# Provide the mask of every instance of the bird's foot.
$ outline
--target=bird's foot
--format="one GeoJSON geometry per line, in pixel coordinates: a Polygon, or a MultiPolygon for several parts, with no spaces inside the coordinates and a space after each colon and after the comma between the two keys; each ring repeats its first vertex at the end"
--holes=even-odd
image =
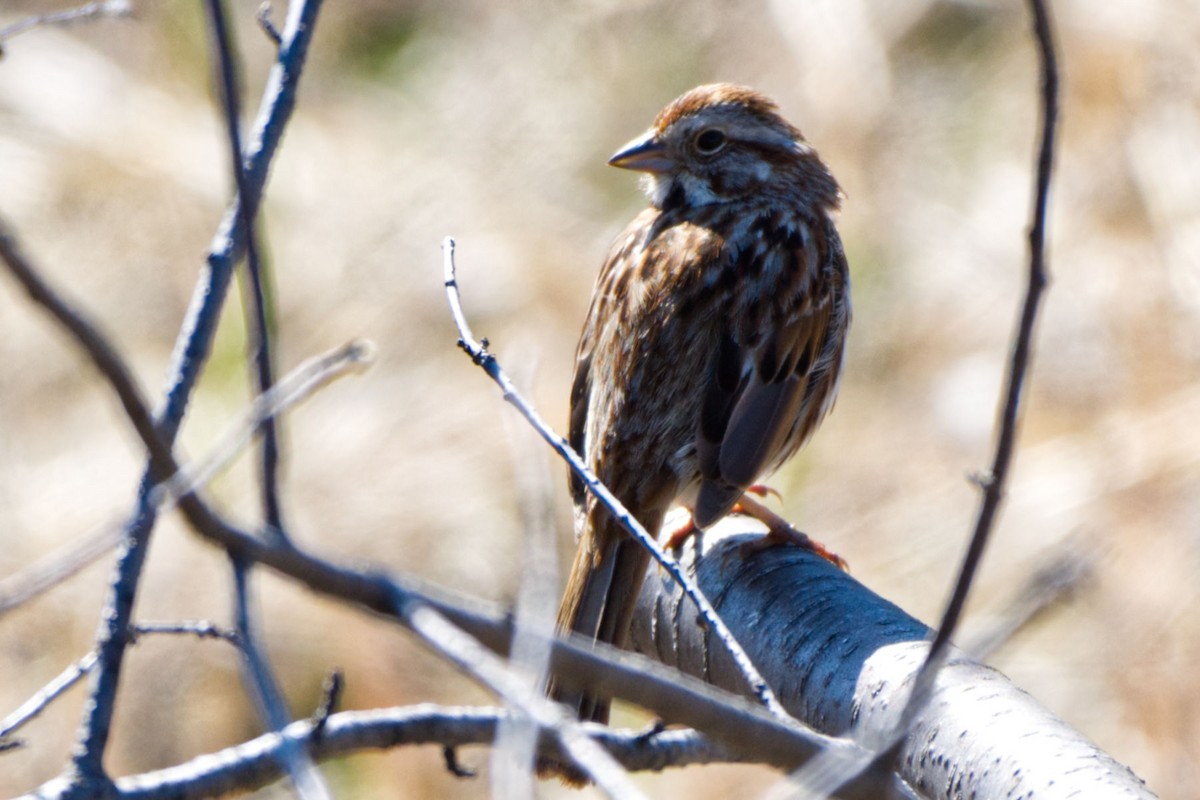
{"type": "Polygon", "coordinates": [[[687,540],[700,532],[695,523],[690,510],[683,519],[667,534],[666,538],[662,540],[662,546],[664,550],[672,551],[680,548],[685,544],[687,540]]]}
{"type": "MultiPolygon", "coordinates": [[[[755,518],[767,526],[768,531],[764,536],[742,545],[742,554],[748,555],[775,545],[788,544],[809,550],[844,571],[848,571],[848,564],[844,559],[793,526],[781,516],[745,494],[732,509],[732,513],[739,513],[755,518]]],[[[751,487],[758,490],[753,493],[760,494],[765,487],[751,487]]]]}

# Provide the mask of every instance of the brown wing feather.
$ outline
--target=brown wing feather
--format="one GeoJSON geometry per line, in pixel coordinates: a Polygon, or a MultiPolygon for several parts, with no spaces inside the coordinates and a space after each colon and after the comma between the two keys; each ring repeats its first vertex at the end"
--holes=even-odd
{"type": "MultiPolygon", "coordinates": [[[[826,395],[837,381],[813,380],[815,370],[830,368],[822,359],[834,333],[833,297],[823,295],[824,286],[816,280],[802,303],[798,314],[753,348],[741,347],[731,341],[722,347],[706,392],[696,439],[702,479],[693,514],[696,525],[704,529],[725,515],[750,485],[781,461],[781,453],[794,451],[819,423],[826,395]],[[743,375],[731,390],[730,361],[739,361],[743,375]]],[[[836,260],[841,250],[825,253],[836,260]]]]}
{"type": "MultiPolygon", "coordinates": [[[[592,379],[591,374],[591,350],[589,341],[585,352],[584,346],[585,342],[581,341],[577,358],[570,399],[569,414],[568,443],[582,457],[586,458],[585,450],[588,410],[592,379]]],[[[569,486],[573,502],[577,508],[586,503],[586,489],[584,483],[572,470],[568,470],[569,486]]]]}

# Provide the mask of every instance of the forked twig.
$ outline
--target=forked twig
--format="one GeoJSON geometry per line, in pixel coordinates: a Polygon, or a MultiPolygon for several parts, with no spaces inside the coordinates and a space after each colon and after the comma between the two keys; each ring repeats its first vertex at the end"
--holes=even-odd
{"type": "Polygon", "coordinates": [[[463,312],[456,274],[454,238],[446,237],[443,243],[444,283],[450,307],[459,335],[458,346],[498,384],[505,400],[515,407],[609,511],[615,520],[638,541],[684,590],[697,607],[704,621],[729,652],[756,697],[773,713],[783,719],[792,719],[704,594],[684,572],[679,563],[662,549],[656,540],[633,516],[620,501],[594,474],[575,450],[543,420],[536,410],[517,390],[496,359],[487,349],[487,340],[476,340],[463,312]]]}

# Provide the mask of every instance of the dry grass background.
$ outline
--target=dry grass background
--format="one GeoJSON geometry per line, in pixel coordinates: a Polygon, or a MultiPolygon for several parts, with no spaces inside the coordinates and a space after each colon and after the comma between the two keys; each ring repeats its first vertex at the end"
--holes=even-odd
{"type": "MultiPolygon", "coordinates": [[[[296,116],[274,169],[263,221],[277,283],[278,360],[283,369],[354,336],[375,340],[381,359],[367,376],[337,384],[288,418],[285,498],[294,536],[331,555],[403,569],[504,602],[516,594],[521,531],[499,393],[456,351],[440,283],[440,237],[456,234],[467,311],[510,366],[535,364],[534,396],[561,428],[575,338],[607,242],[643,203],[632,177],[605,167],[605,158],[684,88],[715,79],[748,83],[773,94],[835,170],[848,196],[841,225],[853,268],[856,316],[841,402],[812,445],[776,479],[789,516],[850,560],[855,576],[922,619],[936,619],[975,511],[976,495],[963,476],[988,464],[997,388],[1025,268],[1025,230],[1036,119],[1036,65],[1023,2],[615,2],[326,1],[296,116]]],[[[1036,567],[1070,540],[1092,560],[1094,580],[993,657],[996,666],[1147,779],[1164,798],[1192,797],[1200,776],[1200,204],[1200,18],[1189,0],[1056,1],[1066,82],[1049,251],[1054,278],[1042,320],[1015,476],[962,639],[998,614],[1036,567]]],[[[8,43],[0,68],[0,206],[49,275],[105,323],[150,391],[160,387],[175,333],[229,190],[197,3],[139,3],[136,19],[29,33],[8,43]]],[[[130,507],[142,455],[113,400],[72,346],[3,279],[0,297],[0,575],[9,575],[130,507]]],[[[488,699],[395,629],[262,575],[258,583],[271,651],[298,714],[315,706],[326,670],[347,670],[346,707],[488,699]]],[[[115,775],[166,766],[257,733],[231,650],[218,643],[155,639],[132,648],[108,764],[115,775]]],[[[11,709],[91,646],[111,566],[111,557],[0,620],[0,712],[11,709]]],[[[155,535],[137,617],[227,619],[231,590],[222,557],[168,518],[155,535]]],[[[487,782],[450,779],[432,748],[352,757],[325,770],[340,797],[484,797],[487,782]]],[[[199,455],[247,398],[240,310],[232,303],[183,434],[186,452],[199,455]]],[[[11,794],[53,776],[65,762],[82,700],[77,688],[23,733],[32,746],[0,757],[0,793],[11,794]]],[[[712,767],[643,778],[654,796],[750,796],[774,778],[766,769],[712,767]]],[[[250,22],[257,0],[234,1],[251,97],[257,98],[270,47],[250,22]]],[[[221,506],[251,521],[255,517],[246,459],[211,489],[221,506]]],[[[0,25],[66,3],[4,0],[0,25]]],[[[570,543],[565,491],[558,492],[564,562],[570,543]]],[[[463,758],[486,767],[482,749],[463,758]]]]}

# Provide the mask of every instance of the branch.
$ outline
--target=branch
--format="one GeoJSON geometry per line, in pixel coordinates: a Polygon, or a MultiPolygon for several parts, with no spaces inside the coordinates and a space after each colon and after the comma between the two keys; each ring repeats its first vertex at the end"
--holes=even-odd
{"type": "MultiPolygon", "coordinates": [[[[83,22],[106,16],[115,17],[129,16],[133,13],[129,0],[99,0],[74,9],[52,13],[32,16],[21,20],[0,29],[0,45],[19,34],[41,27],[62,26],[83,22]]],[[[3,55],[3,50],[0,46],[0,55],[3,55]]]]}
{"type": "MultiPolygon", "coordinates": [[[[818,797],[846,779],[846,769],[871,762],[870,753],[887,747],[905,711],[915,676],[927,654],[929,629],[815,554],[800,548],[780,546],[745,555],[741,546],[764,530],[757,523],[734,515],[706,532],[699,553],[689,547],[684,564],[707,595],[720,599],[719,608],[790,712],[817,730],[852,736],[864,749],[835,751],[834,757],[814,759],[802,772],[804,794],[781,791],[778,796],[818,797]]],[[[1149,798],[1154,797],[1132,773],[997,672],[954,650],[931,690],[930,699],[913,718],[894,761],[899,777],[922,798],[1149,798]]],[[[671,581],[651,578],[643,587],[632,633],[632,646],[727,689],[740,686],[740,677],[721,651],[710,648],[707,634],[694,623],[696,610],[671,581]]],[[[837,796],[851,796],[845,787],[837,796]]]]}
{"type": "MultiPolygon", "coordinates": [[[[295,721],[281,733],[267,734],[234,747],[207,754],[177,766],[115,780],[117,797],[123,800],[155,800],[211,797],[263,787],[281,777],[278,753],[285,738],[306,749],[315,760],[322,761],[369,749],[390,749],[398,746],[437,745],[456,747],[487,744],[495,739],[498,725],[513,718],[509,712],[492,708],[449,707],[426,704],[401,708],[342,712],[330,715],[318,733],[312,720],[295,721]]],[[[587,726],[593,738],[628,770],[659,770],[669,767],[742,760],[739,756],[692,731],[662,731],[649,736],[635,731],[615,731],[597,726],[587,726]]],[[[25,799],[65,798],[60,782],[50,782],[25,799]]],[[[567,757],[549,736],[539,739],[540,752],[556,760],[567,757]]]]}
{"type": "MultiPolygon", "coordinates": [[[[508,661],[510,669],[523,676],[536,692],[544,691],[549,671],[550,653],[549,643],[553,636],[558,595],[557,526],[554,511],[554,501],[558,488],[550,469],[550,459],[535,432],[512,415],[503,415],[503,425],[509,441],[522,527],[525,532],[517,560],[521,567],[513,617],[513,641],[508,661]]],[[[490,757],[489,774],[492,800],[523,800],[534,796],[536,779],[534,768],[538,729],[529,719],[514,715],[500,724],[490,757]]],[[[528,369],[515,379],[522,385],[530,386],[534,367],[527,361],[528,369]]]]}
{"type": "MultiPolygon", "coordinates": [[[[219,79],[219,93],[230,154],[231,168],[237,195],[244,198],[250,194],[243,154],[242,138],[240,129],[241,105],[238,75],[229,28],[225,15],[223,0],[208,0],[205,4],[210,21],[215,62],[219,79]]],[[[238,221],[245,234],[246,264],[251,296],[244,304],[247,318],[248,344],[252,356],[257,394],[265,394],[274,382],[266,291],[264,287],[265,271],[259,255],[256,225],[256,210],[245,204],[238,204],[238,221]]],[[[261,430],[262,440],[260,474],[264,518],[271,535],[283,536],[282,512],[278,489],[279,447],[276,419],[272,417],[266,420],[261,430]]]]}
{"type": "MultiPolygon", "coordinates": [[[[46,707],[93,669],[97,661],[97,653],[92,651],[68,667],[17,709],[0,721],[0,753],[24,743],[10,740],[11,734],[39,715],[46,707]]],[[[223,640],[237,647],[241,646],[237,633],[221,628],[206,620],[168,623],[155,622],[141,623],[131,626],[130,637],[132,641],[144,635],[169,634],[193,635],[203,639],[209,638],[223,640]]]]}
{"type": "MultiPolygon", "coordinates": [[[[318,574],[325,582],[311,587],[332,593],[351,592],[347,597],[403,621],[429,644],[512,703],[542,727],[551,727],[559,734],[572,761],[616,797],[636,797],[637,792],[610,762],[578,730],[580,725],[538,692],[520,684],[497,660],[488,656],[425,598],[384,577],[374,577],[341,569],[296,550],[286,539],[263,540],[232,527],[212,511],[195,493],[189,492],[177,498],[179,508],[193,528],[224,546],[236,562],[262,561],[273,566],[287,565],[311,579],[318,574]]],[[[46,287],[23,259],[9,259],[14,270],[25,279],[35,295],[46,300],[45,307],[68,328],[90,355],[109,354],[104,363],[113,362],[103,373],[122,398],[131,397],[131,418],[149,418],[149,412],[140,401],[122,360],[96,330],[82,321],[46,287]]],[[[180,472],[168,445],[155,427],[135,426],[152,458],[156,471],[165,477],[180,472]]],[[[104,782],[103,791],[110,791],[112,782],[76,771],[74,789],[82,793],[96,793],[98,780],[104,782]]],[[[497,641],[494,623],[488,632],[493,635],[494,648],[507,647],[507,629],[503,641],[497,641]]],[[[577,679],[569,675],[563,682],[574,686],[577,679]]],[[[243,623],[243,647],[248,642],[243,623]]],[[[2,238],[0,244],[11,243],[10,239],[2,238]]],[[[815,741],[806,742],[811,751],[815,741]]]]}
{"type": "MultiPolygon", "coordinates": [[[[252,617],[249,593],[250,565],[241,559],[231,558],[235,590],[235,616],[238,636],[242,643],[244,678],[260,716],[269,731],[282,731],[292,720],[264,649],[259,646],[252,617]]],[[[285,768],[297,795],[303,800],[324,800],[332,797],[322,777],[306,751],[284,736],[279,751],[280,762],[285,768]]]]}
{"type": "MultiPolygon", "coordinates": [[[[177,434],[194,387],[210,350],[234,265],[244,248],[247,232],[240,222],[243,204],[252,213],[257,209],[270,164],[295,105],[297,87],[320,6],[320,0],[297,0],[290,5],[278,58],[269,76],[246,161],[247,193],[238,195],[221,222],[175,347],[164,404],[158,414],[158,427],[168,448],[177,434]]],[[[94,674],[73,763],[81,792],[102,792],[109,786],[101,765],[108,738],[126,642],[125,633],[131,615],[156,514],[150,494],[156,481],[153,463],[144,473],[135,507],[125,530],[124,545],[104,613],[99,638],[99,668],[94,674]]]]}
{"type": "Polygon", "coordinates": [[[640,543],[663,568],[684,588],[700,610],[700,615],[732,656],[753,693],[771,712],[783,718],[787,716],[772,690],[707,599],[689,579],[675,560],[661,548],[656,540],[630,513],[621,502],[594,474],[575,450],[545,422],[531,404],[522,397],[492,354],[487,351],[488,341],[475,339],[463,311],[455,273],[454,240],[447,236],[443,243],[444,259],[444,282],[452,315],[460,336],[458,346],[497,383],[503,392],[504,399],[515,407],[583,482],[592,493],[610,512],[613,518],[640,543]]]}
{"type": "Polygon", "coordinates": [[[1045,264],[1045,218],[1052,172],[1054,144],[1058,109],[1058,77],[1051,21],[1043,0],[1029,0],[1040,59],[1042,90],[1042,120],[1041,143],[1038,155],[1029,241],[1030,255],[1027,286],[1010,358],[1003,403],[999,417],[996,449],[990,472],[980,480],[983,491],[977,521],[952,594],[918,682],[919,686],[929,681],[953,636],[995,521],[1015,448],[1024,383],[1030,369],[1034,328],[1040,301],[1048,280],[1045,264]]]}
{"type": "Polygon", "coordinates": [[[97,524],[77,539],[64,544],[35,562],[0,580],[0,618],[10,611],[73,576],[116,546],[121,540],[121,527],[118,521],[97,524]]]}
{"type": "MultiPolygon", "coordinates": [[[[236,625],[243,642],[244,675],[261,716],[269,730],[282,730],[291,719],[266,653],[258,644],[249,595],[251,564],[231,557],[234,587],[236,625]]],[[[213,55],[219,80],[219,89],[236,195],[243,198],[249,195],[240,130],[240,90],[231,37],[225,14],[223,0],[207,0],[205,6],[209,17],[213,55]]],[[[252,354],[256,394],[261,395],[272,389],[273,379],[270,335],[255,224],[256,211],[247,204],[238,204],[239,222],[244,232],[250,298],[244,305],[247,317],[248,344],[252,354]]],[[[265,529],[274,537],[285,537],[278,491],[278,469],[279,463],[277,418],[272,415],[263,420],[261,427],[260,481],[265,529]]],[[[304,751],[285,738],[281,756],[297,793],[304,800],[320,800],[331,796],[315,766],[304,751]]]]}

